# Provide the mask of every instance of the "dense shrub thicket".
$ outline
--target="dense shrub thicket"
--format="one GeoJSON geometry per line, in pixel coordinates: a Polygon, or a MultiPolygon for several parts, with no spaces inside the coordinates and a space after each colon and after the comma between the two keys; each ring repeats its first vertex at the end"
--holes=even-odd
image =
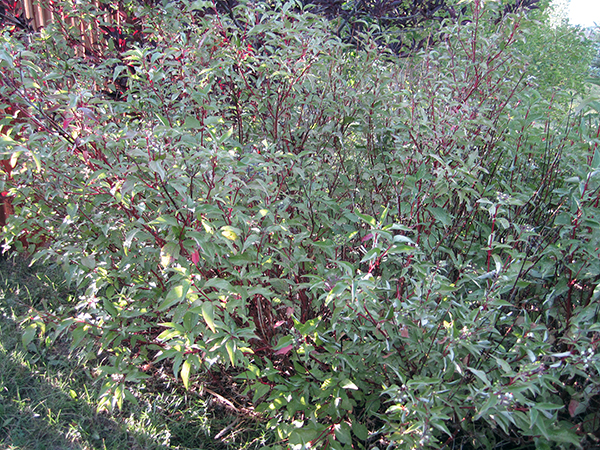
{"type": "MultiPolygon", "coordinates": [[[[23,335],[26,346],[47,344],[65,334],[100,365],[99,408],[119,407],[163,367],[190,389],[215,379],[267,428],[276,431],[273,446],[363,448],[392,444],[405,448],[585,445],[598,437],[600,252],[598,116],[593,110],[569,113],[572,91],[546,89],[550,83],[529,68],[522,41],[538,26],[519,13],[497,20],[501,2],[466,2],[472,19],[434,29],[436,46],[402,60],[364,34],[361,47],[346,45],[331,32],[331,24],[286,2],[269,9],[243,2],[230,15],[205,14],[208,3],[179,1],[148,9],[132,5],[147,38],[144,44],[113,42],[102,60],[87,59],[70,46],[78,31],[60,23],[31,36],[3,35],[0,50],[0,93],[5,111],[22,111],[3,118],[3,148],[13,167],[5,182],[16,210],[5,230],[6,244],[22,249],[24,232],[35,258],[60,262],[68,279],[86,293],[53,309],[32,309],[23,335]]],[[[99,18],[100,13],[77,3],[71,15],[99,18]]]]}

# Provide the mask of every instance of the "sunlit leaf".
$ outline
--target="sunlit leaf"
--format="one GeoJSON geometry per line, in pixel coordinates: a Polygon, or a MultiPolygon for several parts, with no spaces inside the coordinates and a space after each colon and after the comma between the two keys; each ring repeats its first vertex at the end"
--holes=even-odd
{"type": "Polygon", "coordinates": [[[202,315],[207,325],[213,333],[216,333],[216,327],[214,321],[214,308],[211,302],[205,301],[207,302],[202,303],[201,312],[202,310],[202,315]]]}
{"type": "Polygon", "coordinates": [[[186,389],[189,389],[189,378],[191,369],[191,365],[188,359],[182,363],[180,375],[186,389]]]}

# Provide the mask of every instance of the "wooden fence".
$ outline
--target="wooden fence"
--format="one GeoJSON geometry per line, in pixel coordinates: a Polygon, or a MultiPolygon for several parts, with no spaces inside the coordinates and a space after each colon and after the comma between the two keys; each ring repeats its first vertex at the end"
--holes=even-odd
{"type": "Polygon", "coordinates": [[[14,15],[15,22],[28,22],[30,29],[37,31],[51,23],[58,22],[62,24],[76,35],[78,41],[77,50],[82,53],[100,50],[104,45],[106,31],[101,30],[100,25],[109,26],[117,29],[122,26],[127,19],[127,15],[121,9],[118,1],[111,4],[97,0],[83,0],[86,6],[94,8],[98,11],[104,11],[104,14],[95,17],[88,20],[73,17],[71,13],[82,7],[82,3],[72,0],[58,2],[50,0],[0,0],[0,7],[3,7],[6,16],[14,15]]]}
{"type": "Polygon", "coordinates": [[[42,6],[39,2],[31,0],[20,0],[21,5],[27,19],[31,19],[31,26],[36,30],[41,28],[52,22],[54,18],[54,14],[51,10],[46,8],[42,6]]]}

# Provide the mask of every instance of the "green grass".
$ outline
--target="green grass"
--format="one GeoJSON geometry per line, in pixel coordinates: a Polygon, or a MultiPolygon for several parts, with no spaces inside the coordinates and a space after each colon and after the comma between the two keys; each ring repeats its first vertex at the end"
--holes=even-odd
{"type": "Polygon", "coordinates": [[[49,347],[36,340],[25,349],[22,344],[19,320],[32,307],[39,309],[56,308],[77,294],[62,281],[60,271],[50,266],[29,266],[23,258],[3,258],[0,262],[0,449],[70,450],[75,449],[227,449],[258,448],[264,445],[264,438],[255,422],[231,413],[209,395],[200,396],[200,390],[184,392],[179,386],[156,378],[138,389],[138,404],[126,404],[122,410],[109,413],[95,411],[95,396],[100,387],[93,377],[94,367],[89,362],[85,364],[68,350],[68,343],[60,342],[49,347]]]}

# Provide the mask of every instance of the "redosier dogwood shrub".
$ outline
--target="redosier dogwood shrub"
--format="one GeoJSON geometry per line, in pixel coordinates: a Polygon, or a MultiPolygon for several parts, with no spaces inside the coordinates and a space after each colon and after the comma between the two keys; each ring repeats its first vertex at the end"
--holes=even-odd
{"type": "MultiPolygon", "coordinates": [[[[4,152],[15,166],[4,187],[13,197],[14,213],[5,229],[6,243],[20,249],[24,232],[35,258],[58,262],[83,295],[54,309],[33,308],[25,320],[24,343],[32,347],[69,335],[73,348],[83,349],[103,380],[98,407],[119,407],[163,367],[190,390],[226,375],[229,390],[266,428],[275,430],[274,447],[370,448],[391,444],[401,448],[492,448],[506,445],[543,448],[587,445],[598,438],[600,251],[600,161],[598,116],[593,110],[569,113],[569,92],[539,93],[519,47],[531,22],[519,13],[498,19],[499,2],[467,2],[471,19],[432,29],[432,48],[401,60],[363,36],[359,47],[344,45],[331,31],[333,25],[288,3],[275,5],[241,3],[229,17],[214,13],[211,2],[181,0],[148,8],[133,3],[131,13],[144,39],[111,44],[100,59],[87,58],[71,47],[80,32],[64,22],[29,36],[3,35],[0,50],[0,95],[5,104],[17,105],[27,119],[16,124],[5,116],[4,152]]],[[[73,16],[101,23],[101,13],[81,3],[63,4],[73,16]]]]}

